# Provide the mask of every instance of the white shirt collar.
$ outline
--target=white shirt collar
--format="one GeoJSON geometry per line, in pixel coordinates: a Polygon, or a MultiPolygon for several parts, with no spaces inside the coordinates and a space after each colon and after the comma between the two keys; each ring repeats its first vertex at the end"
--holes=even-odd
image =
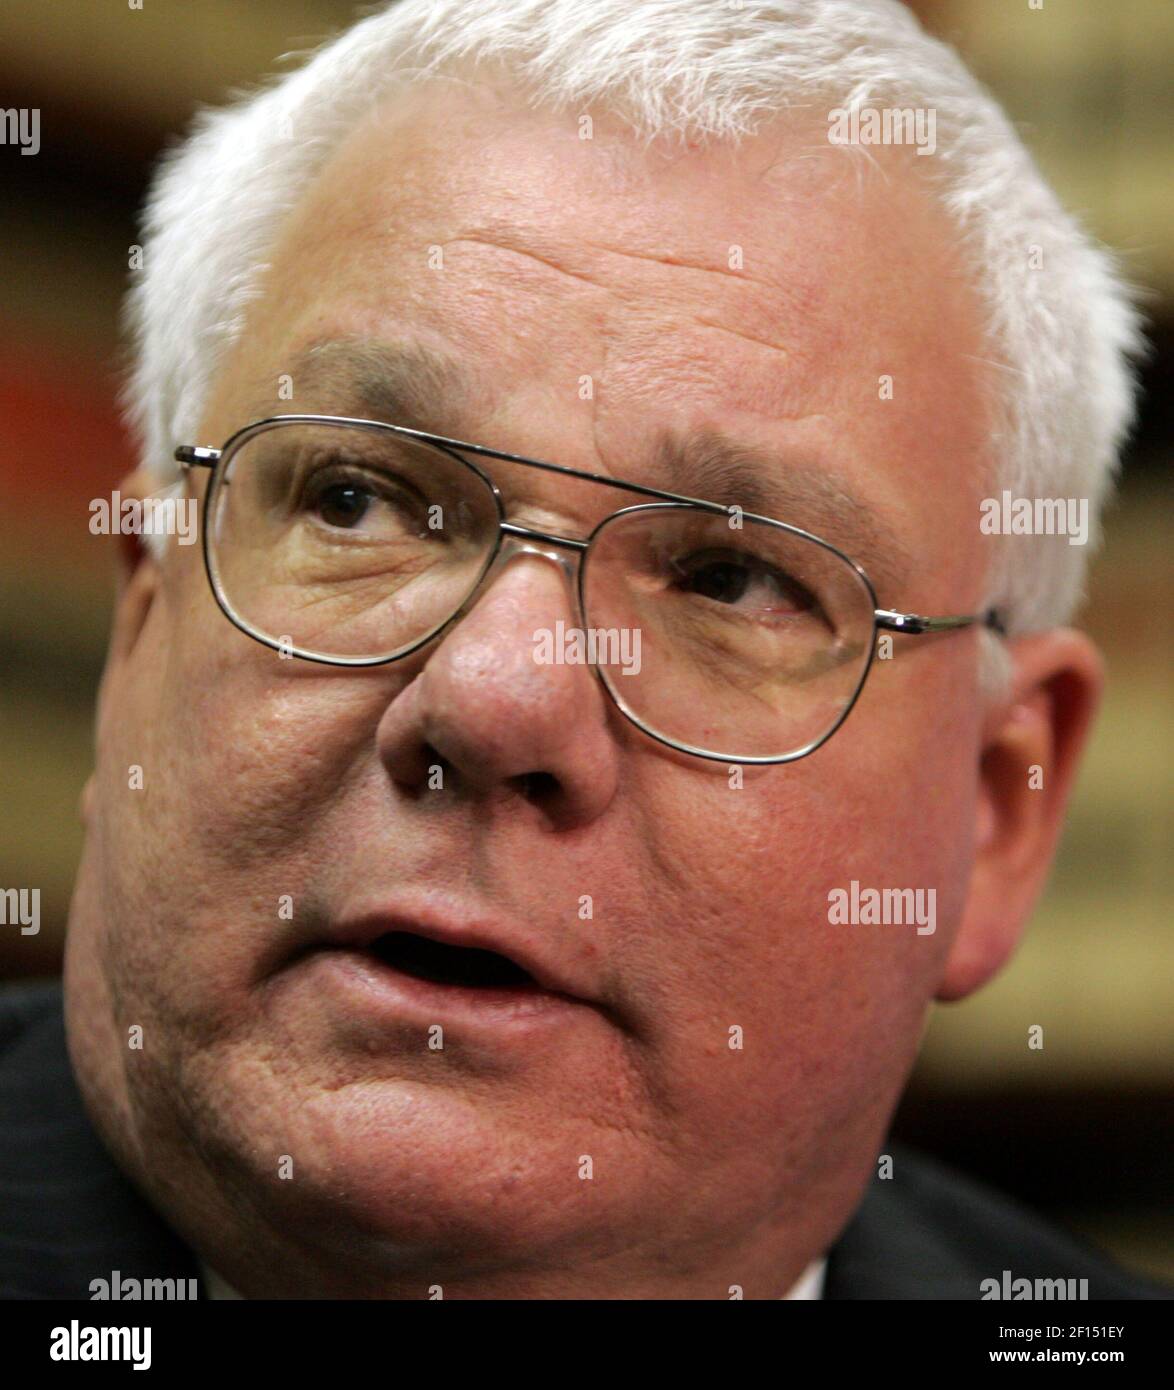
{"type": "Polygon", "coordinates": [[[812,1262],[796,1282],[788,1294],[784,1296],[784,1301],[817,1301],[822,1299],[827,1263],[826,1257],[812,1262]]]}
{"type": "Polygon", "coordinates": [[[243,1301],[243,1296],[234,1289],[214,1270],[201,1259],[198,1263],[206,1290],[206,1297],[211,1300],[238,1300],[243,1301]]]}

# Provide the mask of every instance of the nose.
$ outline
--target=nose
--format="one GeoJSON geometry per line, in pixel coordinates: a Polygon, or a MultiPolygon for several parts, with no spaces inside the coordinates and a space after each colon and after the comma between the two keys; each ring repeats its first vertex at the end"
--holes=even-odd
{"type": "Polygon", "coordinates": [[[395,783],[413,794],[437,793],[434,769],[438,767],[444,793],[521,799],[535,808],[552,829],[582,826],[600,815],[612,800],[618,783],[618,747],[606,695],[590,666],[539,662],[539,637],[561,620],[567,627],[579,621],[575,559],[563,551],[580,549],[581,544],[563,544],[507,525],[502,547],[471,605],[433,648],[415,678],[390,701],[376,733],[380,756],[395,783]]]}

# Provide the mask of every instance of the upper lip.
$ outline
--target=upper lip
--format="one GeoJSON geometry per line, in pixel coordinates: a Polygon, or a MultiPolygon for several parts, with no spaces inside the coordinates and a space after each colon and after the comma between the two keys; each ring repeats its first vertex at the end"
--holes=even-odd
{"type": "Polygon", "coordinates": [[[378,909],[343,918],[334,924],[327,933],[333,946],[364,950],[389,932],[411,933],[448,945],[496,952],[526,971],[541,990],[579,1000],[586,998],[569,978],[507,927],[486,921],[484,917],[462,912],[441,914],[420,910],[378,909]]]}

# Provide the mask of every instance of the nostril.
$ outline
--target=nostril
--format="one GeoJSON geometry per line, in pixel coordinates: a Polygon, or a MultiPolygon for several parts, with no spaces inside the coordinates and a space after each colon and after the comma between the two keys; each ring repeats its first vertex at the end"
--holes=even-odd
{"type": "Polygon", "coordinates": [[[404,795],[414,801],[449,786],[452,765],[432,744],[421,740],[403,748],[403,755],[392,763],[389,759],[388,767],[392,780],[404,795]]]}
{"type": "Polygon", "coordinates": [[[535,804],[540,804],[551,801],[558,793],[560,784],[557,778],[550,773],[538,771],[523,774],[516,779],[521,794],[529,801],[535,804]]]}
{"type": "Polygon", "coordinates": [[[422,761],[427,769],[427,785],[430,790],[443,786],[449,769],[449,764],[442,754],[430,743],[424,742],[422,749],[422,761]]]}

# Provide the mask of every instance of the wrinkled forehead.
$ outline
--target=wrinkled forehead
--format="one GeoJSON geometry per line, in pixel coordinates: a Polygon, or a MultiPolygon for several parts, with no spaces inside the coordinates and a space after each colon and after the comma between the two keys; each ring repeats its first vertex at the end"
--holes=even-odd
{"type": "MultiPolygon", "coordinates": [[[[932,285],[941,293],[964,278],[956,235],[908,148],[853,149],[829,143],[826,123],[804,108],[736,145],[714,142],[701,146],[638,142],[614,115],[576,116],[525,107],[509,92],[428,82],[389,99],[347,135],[285,218],[271,261],[304,281],[328,274],[324,287],[375,304],[384,285],[395,295],[394,307],[439,310],[449,293],[466,296],[478,271],[518,299],[556,298],[564,308],[593,307],[596,326],[614,333],[622,310],[691,310],[698,327],[744,335],[745,342],[788,358],[768,360],[775,375],[813,390],[819,349],[836,352],[892,330],[897,307],[905,327],[929,326],[935,314],[922,293],[932,285]],[[714,309],[724,316],[719,324],[704,321],[714,309]],[[588,140],[579,121],[592,120],[588,140]]],[[[715,369],[733,346],[714,344],[709,356],[715,369]]],[[[510,322],[510,335],[525,340],[526,320],[510,322]]],[[[476,306],[462,303],[477,330],[476,306]]]]}
{"type": "Polygon", "coordinates": [[[390,98],[347,136],[286,218],[221,394],[228,429],[266,412],[279,376],[290,377],[292,408],[333,414],[360,397],[398,400],[409,378],[443,408],[397,422],[688,492],[690,479],[663,467],[666,439],[718,435],[765,471],[822,473],[848,512],[876,515],[882,550],[907,551],[927,522],[955,510],[960,526],[984,490],[987,412],[977,365],[983,356],[977,304],[954,230],[907,150],[848,151],[828,144],[826,120],[802,111],[736,146],[644,146],[614,116],[531,110],[507,91],[439,82],[390,98]],[[406,376],[383,366],[416,362],[406,376]]]}

